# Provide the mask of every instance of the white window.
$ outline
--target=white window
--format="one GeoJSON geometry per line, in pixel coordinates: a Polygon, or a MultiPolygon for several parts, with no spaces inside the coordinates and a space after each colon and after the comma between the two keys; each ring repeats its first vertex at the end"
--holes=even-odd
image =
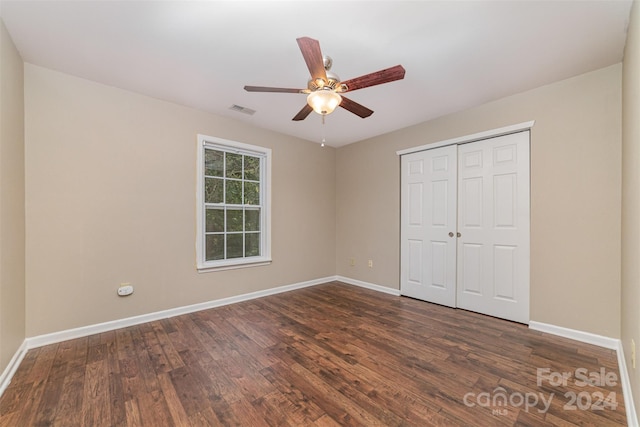
{"type": "Polygon", "coordinates": [[[198,134],[197,165],[197,235],[196,247],[198,271],[205,271],[261,265],[271,262],[270,253],[270,184],[271,150],[260,147],[198,134]]]}

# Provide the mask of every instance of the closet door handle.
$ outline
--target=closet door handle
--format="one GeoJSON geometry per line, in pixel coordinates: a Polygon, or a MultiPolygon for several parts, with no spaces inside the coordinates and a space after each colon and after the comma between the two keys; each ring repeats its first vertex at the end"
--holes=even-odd
{"type": "Polygon", "coordinates": [[[448,233],[449,237],[454,237],[454,233],[452,232],[450,232],[448,233]]]}
{"type": "Polygon", "coordinates": [[[459,232],[457,232],[457,237],[460,238],[461,237],[461,233],[459,232]]]}

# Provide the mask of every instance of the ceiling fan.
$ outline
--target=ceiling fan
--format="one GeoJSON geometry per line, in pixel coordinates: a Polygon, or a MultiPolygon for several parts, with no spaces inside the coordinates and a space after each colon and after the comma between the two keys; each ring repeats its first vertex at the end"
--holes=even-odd
{"type": "Polygon", "coordinates": [[[255,86],[244,86],[245,91],[253,92],[296,93],[308,94],[307,103],[293,118],[294,122],[303,120],[313,111],[324,116],[333,112],[335,108],[339,106],[363,118],[369,117],[374,111],[342,95],[342,93],[403,79],[405,74],[405,69],[399,65],[341,82],[339,77],[331,71],[332,61],[330,57],[322,55],[319,42],[308,37],[300,37],[297,41],[311,75],[306,89],[301,89],[255,86]]]}

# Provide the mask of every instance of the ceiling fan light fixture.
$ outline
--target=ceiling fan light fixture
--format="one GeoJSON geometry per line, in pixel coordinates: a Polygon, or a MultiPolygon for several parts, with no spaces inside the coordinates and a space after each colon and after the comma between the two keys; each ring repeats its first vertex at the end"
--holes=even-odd
{"type": "Polygon", "coordinates": [[[342,101],[342,97],[332,89],[326,88],[328,89],[321,89],[310,93],[307,98],[308,105],[317,113],[322,115],[326,115],[331,113],[339,106],[342,101]]]}
{"type": "Polygon", "coordinates": [[[405,69],[400,65],[367,74],[342,82],[336,74],[330,71],[332,63],[331,58],[322,55],[319,42],[308,37],[301,37],[296,39],[310,74],[310,78],[307,82],[307,88],[302,89],[275,87],[245,86],[244,89],[249,92],[270,92],[308,94],[307,103],[291,120],[296,121],[301,121],[308,117],[313,111],[323,116],[330,114],[339,106],[352,113],[364,119],[372,115],[374,111],[346,97],[342,97],[339,93],[350,92],[355,90],[403,79],[405,75],[405,69]]]}

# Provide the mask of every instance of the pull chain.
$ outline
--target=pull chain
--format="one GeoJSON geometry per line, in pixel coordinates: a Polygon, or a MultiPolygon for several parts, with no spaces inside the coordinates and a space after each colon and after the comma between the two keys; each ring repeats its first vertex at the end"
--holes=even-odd
{"type": "Polygon", "coordinates": [[[322,140],[321,147],[324,147],[325,145],[326,140],[325,137],[325,116],[323,113],[322,118],[322,140]]]}

